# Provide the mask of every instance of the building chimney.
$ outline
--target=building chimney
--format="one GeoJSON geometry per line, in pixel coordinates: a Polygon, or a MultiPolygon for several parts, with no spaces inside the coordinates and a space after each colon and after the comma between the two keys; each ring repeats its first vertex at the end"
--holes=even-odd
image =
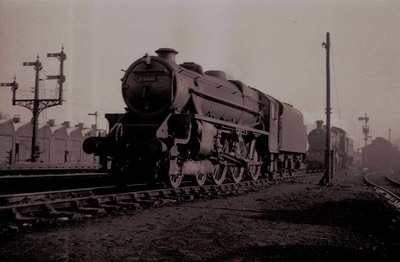
{"type": "Polygon", "coordinates": [[[79,123],[75,126],[80,128],[83,129],[84,127],[84,123],[79,123]]]}
{"type": "Polygon", "coordinates": [[[49,119],[47,123],[48,123],[50,127],[54,127],[55,125],[55,119],[49,119]]]}
{"type": "Polygon", "coordinates": [[[322,120],[318,120],[316,121],[317,129],[322,129],[323,121],[322,120]]]}
{"type": "Polygon", "coordinates": [[[20,123],[20,115],[18,114],[16,115],[14,115],[13,118],[13,123],[20,123]]]}
{"type": "Polygon", "coordinates": [[[96,124],[92,124],[91,127],[92,129],[97,130],[97,125],[96,124]]]}
{"type": "Polygon", "coordinates": [[[70,128],[70,121],[63,121],[65,122],[61,125],[63,125],[67,128],[70,128]]]}
{"type": "Polygon", "coordinates": [[[155,51],[158,55],[158,57],[168,60],[172,62],[176,63],[175,60],[175,56],[179,53],[175,50],[171,48],[159,48],[159,49],[155,51]]]}

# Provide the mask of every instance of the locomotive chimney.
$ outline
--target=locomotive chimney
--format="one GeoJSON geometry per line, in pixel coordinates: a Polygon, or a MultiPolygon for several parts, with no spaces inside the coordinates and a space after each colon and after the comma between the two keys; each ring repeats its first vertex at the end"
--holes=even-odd
{"type": "Polygon", "coordinates": [[[316,121],[317,127],[317,129],[322,129],[323,121],[322,120],[318,120],[316,121]]]}
{"type": "Polygon", "coordinates": [[[171,48],[159,48],[159,49],[155,51],[158,55],[158,57],[168,60],[172,62],[176,63],[175,60],[175,56],[179,53],[175,50],[171,48]]]}

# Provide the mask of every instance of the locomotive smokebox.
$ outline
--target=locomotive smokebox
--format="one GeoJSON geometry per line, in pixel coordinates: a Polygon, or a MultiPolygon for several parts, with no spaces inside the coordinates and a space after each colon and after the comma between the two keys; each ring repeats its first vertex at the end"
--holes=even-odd
{"type": "Polygon", "coordinates": [[[158,57],[168,60],[172,62],[176,63],[175,61],[175,57],[178,53],[175,49],[169,48],[160,48],[154,52],[157,53],[158,57]]]}

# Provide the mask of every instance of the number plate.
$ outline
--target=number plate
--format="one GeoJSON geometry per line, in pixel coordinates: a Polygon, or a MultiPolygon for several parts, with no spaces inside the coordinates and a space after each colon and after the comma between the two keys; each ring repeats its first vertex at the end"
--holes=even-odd
{"type": "Polygon", "coordinates": [[[157,76],[151,75],[139,75],[141,76],[137,76],[137,80],[141,82],[156,82],[158,81],[157,76]]]}

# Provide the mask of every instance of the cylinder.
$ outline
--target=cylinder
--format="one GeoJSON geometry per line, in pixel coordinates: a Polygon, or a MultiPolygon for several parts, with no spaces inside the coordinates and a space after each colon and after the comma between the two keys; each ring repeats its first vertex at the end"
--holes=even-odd
{"type": "Polygon", "coordinates": [[[165,143],[158,139],[153,139],[145,143],[145,150],[148,155],[154,157],[159,157],[161,154],[162,153],[167,151],[168,149],[167,145],[165,143]]]}

